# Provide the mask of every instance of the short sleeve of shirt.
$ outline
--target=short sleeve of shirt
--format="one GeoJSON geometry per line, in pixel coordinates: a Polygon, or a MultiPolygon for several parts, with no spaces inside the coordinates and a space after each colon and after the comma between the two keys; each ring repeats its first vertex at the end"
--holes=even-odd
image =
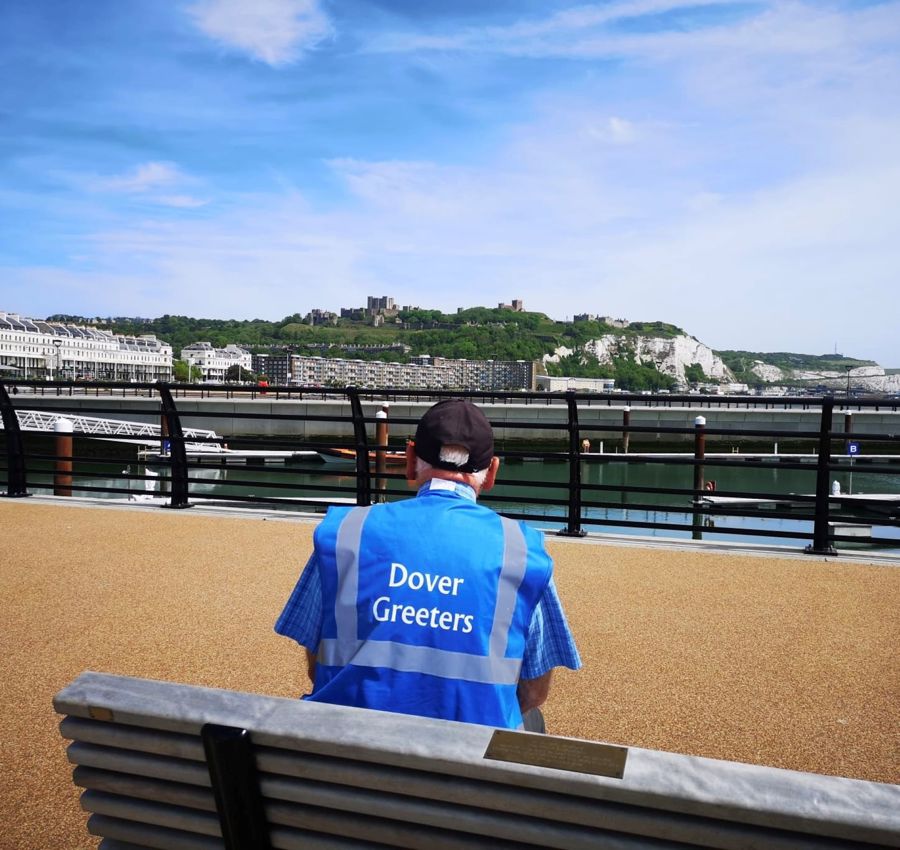
{"type": "Polygon", "coordinates": [[[320,640],[323,614],[322,607],[321,581],[315,551],[310,557],[274,627],[276,633],[290,638],[311,651],[316,653],[320,640]]]}
{"type": "Polygon", "coordinates": [[[535,609],[529,626],[521,673],[521,679],[533,679],[542,676],[555,667],[562,666],[575,670],[582,666],[580,657],[560,602],[552,577],[535,609]]]}

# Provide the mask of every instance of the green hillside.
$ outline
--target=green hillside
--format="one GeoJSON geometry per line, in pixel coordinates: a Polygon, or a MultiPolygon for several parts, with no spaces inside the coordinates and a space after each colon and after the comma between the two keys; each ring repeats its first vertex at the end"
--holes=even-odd
{"type": "Polygon", "coordinates": [[[724,350],[715,352],[734,373],[736,380],[753,385],[759,382],[758,377],[750,370],[756,360],[784,370],[827,371],[841,372],[849,368],[878,365],[873,361],[855,359],[836,354],[809,355],[786,352],[763,353],[738,350],[724,350]]]}
{"type": "MultiPolygon", "coordinates": [[[[158,318],[110,317],[93,319],[77,316],[57,314],[49,319],[80,324],[94,324],[124,334],[153,334],[171,344],[176,357],[186,345],[205,340],[220,348],[232,342],[256,352],[277,349],[310,355],[403,361],[420,354],[479,360],[538,360],[562,346],[577,350],[588,341],[604,335],[674,337],[685,331],[664,322],[635,322],[622,329],[596,320],[568,322],[555,321],[542,313],[477,307],[448,315],[436,310],[401,311],[395,319],[375,328],[368,321],[338,320],[334,325],[310,326],[296,313],[274,323],[259,319],[238,321],[166,315],[158,318]],[[349,352],[339,346],[390,346],[398,343],[409,347],[409,351],[349,352]]],[[[611,366],[602,366],[588,355],[575,355],[558,364],[548,364],[550,373],[615,378],[622,389],[666,389],[673,385],[672,379],[647,366],[640,366],[624,357],[611,366]]]]}

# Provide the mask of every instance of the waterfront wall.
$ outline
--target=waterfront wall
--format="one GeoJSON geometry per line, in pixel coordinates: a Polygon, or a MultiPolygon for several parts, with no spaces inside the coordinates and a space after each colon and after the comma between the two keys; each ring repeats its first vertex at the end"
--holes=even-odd
{"type": "MultiPolygon", "coordinates": [[[[305,438],[336,437],[346,441],[353,437],[350,403],[344,400],[178,398],[176,402],[184,427],[209,428],[225,438],[253,435],[272,437],[291,435],[305,438]],[[319,421],[308,417],[333,417],[335,421],[319,421]]],[[[750,430],[780,430],[794,433],[819,431],[820,409],[768,409],[764,406],[745,408],[723,402],[722,406],[630,407],[631,428],[693,428],[696,415],[705,416],[707,429],[750,430]]],[[[482,405],[495,427],[498,441],[534,441],[567,443],[565,404],[525,403],[499,403],[482,405]],[[546,423],[546,427],[527,428],[516,425],[522,421],[546,423]]],[[[27,409],[55,408],[97,417],[146,422],[159,422],[159,401],[155,398],[120,398],[52,396],[18,396],[15,406],[27,409]]],[[[611,445],[620,440],[624,405],[597,404],[579,407],[579,424],[596,451],[601,440],[611,445]]],[[[852,414],[852,432],[856,434],[900,434],[900,411],[864,409],[852,414]]],[[[392,442],[413,433],[415,424],[397,421],[404,419],[417,420],[432,402],[392,401],[390,407],[392,442]]],[[[646,449],[663,443],[692,442],[692,434],[631,433],[631,447],[646,449]]],[[[736,435],[710,438],[740,444],[773,440],[736,435]]],[[[381,402],[363,402],[364,415],[372,418],[381,407],[381,402]]],[[[844,426],[844,412],[836,409],[832,428],[839,432],[844,426]]],[[[374,423],[369,424],[370,435],[374,436],[374,423]]]]}

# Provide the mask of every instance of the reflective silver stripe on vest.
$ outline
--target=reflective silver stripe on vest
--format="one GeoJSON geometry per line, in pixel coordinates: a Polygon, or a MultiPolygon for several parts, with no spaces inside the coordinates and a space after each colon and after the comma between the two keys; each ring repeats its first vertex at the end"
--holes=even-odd
{"type": "Polygon", "coordinates": [[[359,554],[363,525],[370,508],[360,507],[350,511],[337,531],[336,554],[339,586],[335,607],[337,639],[322,639],[318,648],[318,661],[328,666],[353,665],[384,668],[476,682],[514,685],[518,681],[521,665],[521,659],[505,657],[519,589],[525,575],[527,560],[527,548],[524,535],[518,522],[501,517],[504,542],[503,557],[493,622],[488,644],[490,654],[485,656],[389,641],[359,641],[357,627],[357,602],[359,578],[359,554]]]}
{"type": "Polygon", "coordinates": [[[489,652],[492,657],[501,658],[506,654],[510,629],[515,610],[519,588],[524,578],[527,560],[527,550],[524,536],[519,522],[500,516],[503,531],[504,545],[503,564],[499,580],[495,611],[490,638],[489,652]]]}
{"type": "Polygon", "coordinates": [[[338,640],[323,639],[319,646],[319,661],[329,666],[344,666],[348,664],[369,667],[382,667],[399,671],[425,674],[474,682],[512,685],[518,682],[521,663],[519,659],[485,656],[477,656],[466,653],[387,641],[345,642],[338,640]]]}
{"type": "Polygon", "coordinates": [[[358,560],[361,540],[362,528],[369,511],[369,507],[356,507],[349,511],[339,527],[336,538],[336,560],[338,576],[338,593],[335,605],[335,616],[338,640],[356,642],[358,637],[357,630],[357,608],[359,565],[358,560]]]}

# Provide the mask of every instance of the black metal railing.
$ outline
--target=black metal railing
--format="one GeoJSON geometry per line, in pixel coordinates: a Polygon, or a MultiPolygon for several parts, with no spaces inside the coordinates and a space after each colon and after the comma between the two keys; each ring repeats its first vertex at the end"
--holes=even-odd
{"type": "Polygon", "coordinates": [[[176,385],[172,384],[103,384],[14,381],[0,386],[5,461],[0,480],[9,498],[52,492],[148,501],[179,509],[203,502],[309,511],[343,503],[364,504],[409,496],[403,471],[375,464],[401,451],[424,406],[444,396],[467,397],[487,407],[507,471],[484,500],[509,516],[558,527],[560,535],[581,536],[589,530],[664,533],[701,539],[714,535],[796,541],[814,554],[832,554],[837,544],[900,548],[900,400],[815,398],[763,399],[755,397],[671,396],[474,392],[391,389],[176,385]],[[760,489],[744,484],[720,490],[711,475],[733,477],[750,469],[799,474],[810,483],[787,490],[770,486],[760,489]],[[31,430],[20,423],[30,417],[72,418],[75,450],[61,449],[56,434],[31,430]],[[385,444],[375,442],[376,407],[388,399],[407,413],[389,417],[393,435],[385,444]],[[880,483],[870,495],[834,490],[833,477],[855,472],[880,483]],[[96,433],[103,419],[160,426],[153,434],[96,433]],[[761,417],[778,410],[779,427],[753,427],[728,421],[732,412],[749,411],[761,417]],[[338,449],[349,455],[344,467],[321,462],[338,449]],[[593,480],[597,469],[616,469],[621,481],[593,480]],[[879,414],[877,421],[857,425],[852,414],[879,414]],[[712,412],[724,422],[707,426],[700,412],[712,412]],[[68,487],[59,486],[65,463],[70,467],[68,487]],[[835,412],[844,411],[843,428],[835,430],[835,412]],[[584,443],[600,439],[600,452],[584,443]],[[634,481],[636,469],[651,481],[634,481]],[[673,479],[658,483],[656,471],[673,479]],[[214,435],[192,434],[203,427],[214,435]]]}

